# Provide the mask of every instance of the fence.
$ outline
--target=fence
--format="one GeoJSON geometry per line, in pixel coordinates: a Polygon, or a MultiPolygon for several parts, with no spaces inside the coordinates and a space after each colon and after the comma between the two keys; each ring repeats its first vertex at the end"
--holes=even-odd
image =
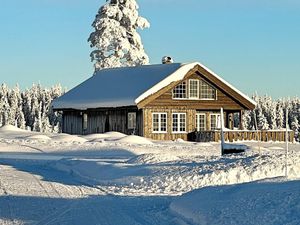
{"type": "MultiPolygon", "coordinates": [[[[254,140],[258,141],[259,140],[263,142],[272,141],[285,141],[286,131],[282,130],[263,130],[255,131],[233,130],[231,131],[224,131],[224,140],[227,141],[231,142],[236,141],[247,141],[254,140]]],[[[217,131],[205,131],[193,132],[188,134],[188,140],[190,141],[203,142],[217,142],[221,140],[221,134],[219,130],[215,130],[217,131]]],[[[294,131],[290,130],[289,132],[288,130],[288,138],[289,142],[293,142],[294,140],[294,135],[295,135],[294,131]]]]}

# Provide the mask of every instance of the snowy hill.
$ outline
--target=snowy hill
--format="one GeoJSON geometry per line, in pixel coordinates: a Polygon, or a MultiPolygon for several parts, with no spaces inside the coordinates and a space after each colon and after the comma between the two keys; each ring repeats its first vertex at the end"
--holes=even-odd
{"type": "Polygon", "coordinates": [[[141,137],[113,132],[83,136],[60,134],[46,134],[21,130],[11,126],[0,127],[0,224],[149,224],[300,224],[299,207],[300,198],[299,194],[300,162],[300,144],[290,144],[290,153],[288,159],[289,180],[279,178],[284,175],[285,165],[285,144],[275,142],[261,143],[260,151],[257,142],[242,142],[250,148],[242,154],[220,156],[220,143],[192,143],[179,140],[164,142],[154,141],[141,137]]]}

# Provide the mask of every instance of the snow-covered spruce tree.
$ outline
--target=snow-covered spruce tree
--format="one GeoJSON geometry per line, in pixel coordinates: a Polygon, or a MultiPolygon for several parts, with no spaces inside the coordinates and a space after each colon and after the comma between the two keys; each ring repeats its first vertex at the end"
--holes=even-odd
{"type": "Polygon", "coordinates": [[[279,100],[277,100],[276,105],[276,116],[277,126],[280,130],[281,129],[285,126],[283,125],[284,123],[284,113],[283,108],[284,108],[283,104],[283,100],[281,99],[279,100]]]}
{"type": "Polygon", "coordinates": [[[96,48],[96,50],[92,51],[90,55],[92,61],[95,61],[94,68],[95,66],[95,71],[105,68],[109,68],[125,66],[134,66],[148,64],[150,60],[144,50],[140,35],[138,34],[137,29],[141,29],[148,28],[150,25],[146,19],[138,15],[138,6],[135,0],[107,0],[106,4],[100,8],[92,25],[95,31],[91,33],[88,39],[92,48],[96,48]]]}
{"type": "Polygon", "coordinates": [[[6,84],[2,84],[0,90],[0,108],[1,116],[0,114],[1,119],[1,123],[0,126],[9,124],[10,106],[8,100],[9,93],[9,89],[7,85],[6,84]]]}

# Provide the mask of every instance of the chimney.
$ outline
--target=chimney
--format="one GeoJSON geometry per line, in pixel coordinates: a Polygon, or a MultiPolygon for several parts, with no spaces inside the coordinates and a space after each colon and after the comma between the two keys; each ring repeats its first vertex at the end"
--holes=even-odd
{"type": "Polygon", "coordinates": [[[168,56],[164,56],[162,59],[162,64],[169,64],[173,63],[173,61],[172,57],[168,56]]]}

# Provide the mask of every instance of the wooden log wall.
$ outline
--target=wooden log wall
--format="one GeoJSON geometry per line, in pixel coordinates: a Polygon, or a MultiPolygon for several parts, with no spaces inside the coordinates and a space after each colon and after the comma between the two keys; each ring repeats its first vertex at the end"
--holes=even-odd
{"type": "MultiPolygon", "coordinates": [[[[212,114],[221,113],[218,111],[200,111],[193,109],[191,109],[185,106],[175,106],[171,107],[147,107],[143,109],[143,113],[144,123],[143,131],[144,137],[150,138],[156,140],[175,140],[179,138],[185,140],[189,140],[190,138],[188,134],[196,131],[196,113],[202,113],[206,115],[206,129],[210,131],[210,115],[212,114]],[[167,133],[153,133],[152,120],[152,113],[167,113],[167,133]],[[186,133],[172,133],[172,113],[186,113],[186,133]]],[[[228,112],[226,110],[224,114],[225,118],[228,112]]],[[[214,135],[213,133],[208,135],[214,135]]]]}
{"type": "MultiPolygon", "coordinates": [[[[145,99],[145,107],[162,107],[169,106],[170,108],[174,108],[184,106],[190,109],[207,110],[218,110],[222,107],[226,110],[232,110],[238,112],[245,109],[241,104],[231,97],[226,93],[224,91],[217,88],[211,83],[207,81],[209,83],[216,89],[216,100],[204,100],[200,99],[196,100],[188,99],[172,99],[172,88],[167,91],[162,91],[158,97],[154,100],[148,102],[145,99]]],[[[188,86],[189,84],[188,79],[194,79],[203,80],[200,74],[194,74],[190,76],[185,80],[187,85],[187,95],[188,93],[188,86]]]]}
{"type": "Polygon", "coordinates": [[[94,111],[92,111],[88,112],[88,128],[87,133],[100,133],[112,131],[115,131],[127,134],[131,134],[142,135],[142,128],[141,130],[142,124],[142,110],[140,110],[129,108],[116,108],[114,109],[94,111]],[[131,112],[136,112],[136,129],[128,129],[128,113],[131,112]]]}
{"type": "Polygon", "coordinates": [[[195,110],[189,109],[185,107],[177,107],[173,108],[167,107],[161,107],[157,108],[157,107],[153,108],[149,107],[150,108],[144,108],[143,110],[144,124],[143,134],[144,132],[144,137],[150,138],[156,140],[174,140],[180,138],[184,140],[188,140],[187,135],[190,132],[195,131],[196,126],[195,122],[196,118],[195,110]],[[152,122],[152,113],[167,113],[167,132],[165,133],[153,133],[152,122]],[[186,113],[186,132],[184,133],[172,133],[172,113],[186,113]]]}
{"type": "Polygon", "coordinates": [[[82,135],[83,134],[102,133],[106,132],[113,131],[121,132],[127,134],[131,134],[142,135],[143,131],[142,127],[143,125],[142,121],[143,121],[142,117],[143,115],[142,110],[139,110],[135,107],[123,107],[121,108],[99,109],[88,110],[86,111],[65,111],[63,114],[63,133],[76,134],[82,135]],[[128,129],[128,120],[127,116],[128,112],[136,112],[136,129],[128,129]],[[83,115],[87,113],[87,129],[83,130],[83,115]]]}
{"type": "Polygon", "coordinates": [[[80,112],[75,111],[73,112],[68,112],[63,114],[63,118],[62,131],[63,133],[74,134],[82,134],[83,130],[82,129],[82,115],[80,115],[80,112]]]}

